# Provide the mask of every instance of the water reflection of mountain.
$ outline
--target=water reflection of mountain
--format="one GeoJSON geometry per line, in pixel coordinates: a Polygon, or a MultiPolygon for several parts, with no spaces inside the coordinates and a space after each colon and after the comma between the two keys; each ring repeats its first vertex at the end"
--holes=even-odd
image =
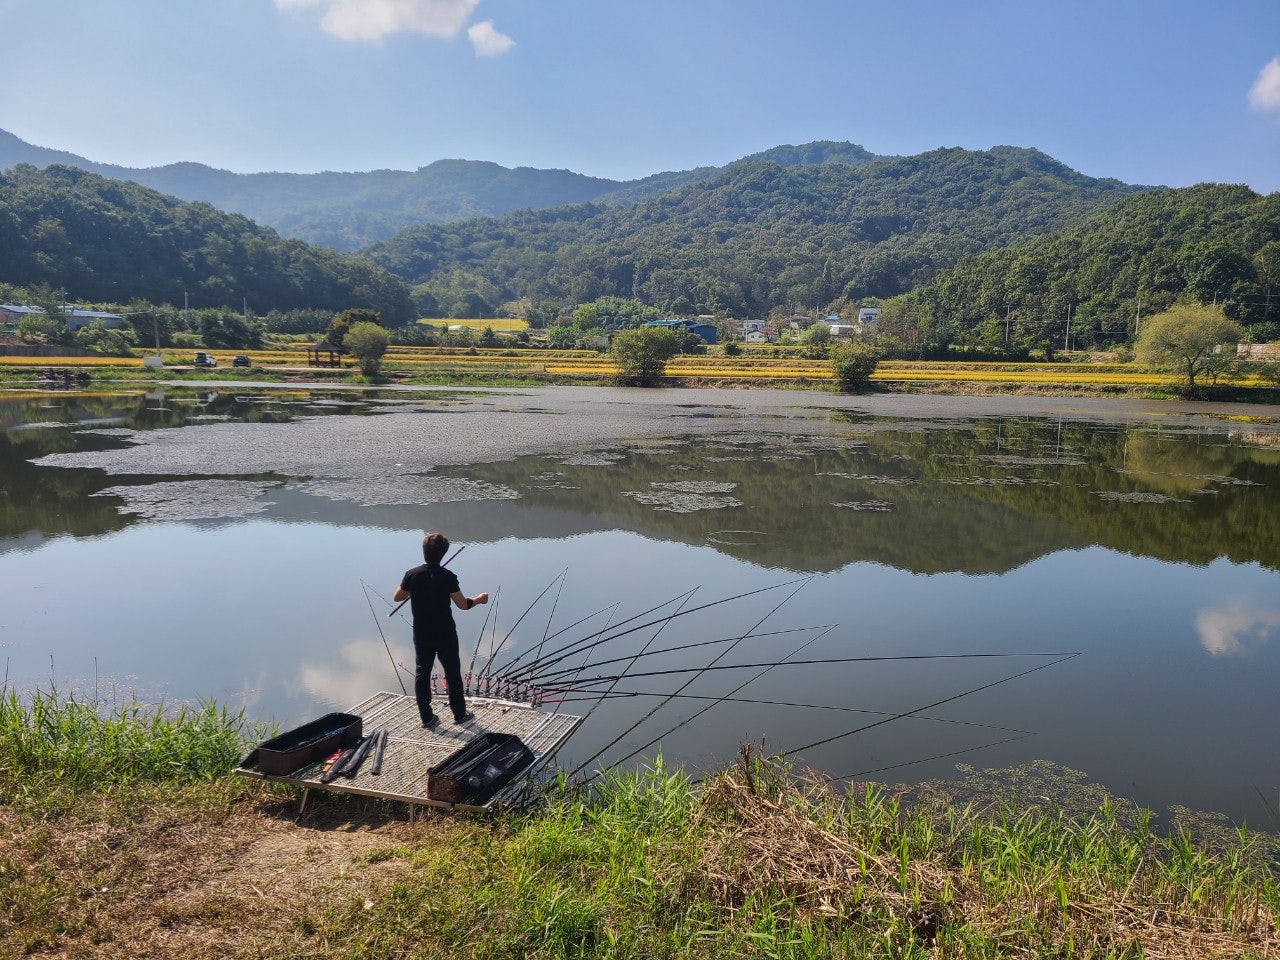
{"type": "MultiPolygon", "coordinates": [[[[489,541],[512,536],[561,538],[598,530],[625,529],[653,538],[703,545],[763,566],[826,572],[856,561],[872,561],[914,572],[1000,573],[1054,551],[1094,545],[1175,562],[1206,563],[1218,557],[1280,568],[1280,450],[1234,444],[1222,433],[1023,418],[906,425],[862,420],[836,427],[837,436],[737,433],[623,445],[588,456],[526,456],[503,462],[441,469],[420,481],[425,495],[411,503],[397,501],[395,489],[361,502],[325,489],[322,482],[260,474],[230,479],[270,481],[244,484],[245,496],[268,504],[263,519],[414,530],[445,528],[459,541],[489,541]],[[479,491],[472,498],[433,498],[432,483],[479,491]],[[491,499],[495,489],[520,498],[491,499]]],[[[293,409],[286,404],[246,404],[231,396],[193,393],[162,396],[66,397],[21,408],[6,404],[0,442],[0,551],[31,548],[32,534],[90,536],[121,529],[137,519],[119,513],[120,497],[94,495],[111,486],[146,485],[167,477],[106,477],[101,470],[37,467],[28,461],[46,454],[108,448],[125,440],[74,428],[109,421],[134,430],[173,426],[210,419],[288,420],[293,409]]],[[[363,413],[369,408],[345,400],[332,412],[363,413]]],[[[404,487],[415,479],[402,476],[385,480],[404,487]]],[[[308,401],[307,416],[323,415],[308,401]]]]}
{"type": "Polygon", "coordinates": [[[864,445],[824,447],[780,437],[770,444],[693,441],[655,451],[619,449],[593,465],[536,457],[466,468],[467,477],[512,486],[523,496],[507,508],[523,512],[519,535],[539,535],[525,524],[536,517],[576,513],[594,518],[600,526],[632,529],[647,536],[713,546],[759,565],[825,571],[856,561],[872,561],[919,573],[958,571],[974,574],[1005,572],[1045,553],[1097,544],[1123,552],[1177,562],[1206,563],[1218,557],[1280,567],[1280,452],[1229,445],[1220,435],[1164,433],[1133,427],[1116,429],[1024,421],[998,421],[955,429],[870,432],[864,445]],[[704,504],[639,500],[633,494],[697,488],[699,482],[716,486],[704,504]]]}

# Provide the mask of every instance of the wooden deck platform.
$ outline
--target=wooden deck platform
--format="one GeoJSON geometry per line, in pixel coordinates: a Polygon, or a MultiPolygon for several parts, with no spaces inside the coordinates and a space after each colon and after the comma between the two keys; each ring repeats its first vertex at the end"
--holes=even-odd
{"type": "Polygon", "coordinates": [[[253,766],[237,766],[236,774],[303,787],[303,806],[311,789],[369,796],[449,809],[480,810],[499,802],[540,767],[570,735],[583,718],[569,714],[545,712],[525,704],[491,698],[468,697],[467,704],[476,720],[462,726],[454,725],[446,710],[439,725],[431,731],[422,727],[414,697],[381,692],[344,712],[361,716],[364,734],[385,728],[390,731],[380,774],[374,775],[372,757],[365,760],[354,779],[341,776],[326,784],[319,780],[325,761],[317,761],[287,775],[268,775],[253,766]],[[433,800],[427,796],[428,770],[476,737],[487,732],[515,734],[535,756],[535,763],[482,807],[433,800]]]}

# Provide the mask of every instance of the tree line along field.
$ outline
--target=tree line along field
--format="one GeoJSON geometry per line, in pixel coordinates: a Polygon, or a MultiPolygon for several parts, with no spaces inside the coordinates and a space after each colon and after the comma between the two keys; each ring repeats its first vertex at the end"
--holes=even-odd
{"type": "MultiPolygon", "coordinates": [[[[1177,374],[1147,370],[1131,363],[1033,363],[882,360],[870,379],[887,387],[896,383],[976,384],[1114,389],[1174,387],[1180,380],[1177,374]]],[[[617,367],[610,355],[591,350],[500,347],[434,347],[393,345],[384,356],[383,369],[388,376],[451,376],[466,380],[519,376],[603,380],[616,375],[617,367]]],[[[829,384],[833,379],[830,361],[777,355],[771,350],[746,348],[739,356],[681,355],[666,363],[667,377],[741,382],[829,384]]],[[[230,378],[247,372],[231,365],[236,354],[248,356],[252,372],[313,372],[319,377],[327,368],[309,366],[305,344],[261,350],[208,350],[220,364],[210,375],[230,378]]],[[[44,368],[142,368],[143,358],[0,356],[0,369],[44,368]]],[[[167,367],[190,366],[194,360],[191,351],[167,349],[161,352],[167,367]]],[[[1236,375],[1222,381],[1238,387],[1264,386],[1267,382],[1258,376],[1236,375]]],[[[353,368],[349,358],[340,367],[344,374],[353,368]]]]}

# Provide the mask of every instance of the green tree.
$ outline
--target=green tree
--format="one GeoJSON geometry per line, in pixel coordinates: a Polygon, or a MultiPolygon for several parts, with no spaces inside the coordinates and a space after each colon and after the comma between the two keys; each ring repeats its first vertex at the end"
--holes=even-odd
{"type": "Polygon", "coordinates": [[[830,328],[825,322],[819,321],[807,327],[800,335],[800,342],[809,345],[827,344],[832,338],[830,328]]]}
{"type": "Polygon", "coordinates": [[[879,350],[869,344],[854,341],[837,344],[831,351],[832,372],[842,392],[854,393],[863,392],[869,387],[871,376],[875,370],[881,355],[879,350]]]}
{"type": "Polygon", "coordinates": [[[547,341],[554,349],[572,349],[577,342],[581,334],[577,327],[565,325],[556,325],[547,329],[547,341]]]}
{"type": "Polygon", "coordinates": [[[52,343],[70,342],[70,334],[66,325],[66,317],[63,294],[47,284],[39,284],[29,290],[27,298],[31,305],[43,309],[43,314],[28,314],[19,321],[17,328],[18,335],[25,341],[52,343]]]}
{"type": "MultiPolygon", "coordinates": [[[[1258,281],[1260,300],[1257,310],[1259,324],[1271,325],[1280,319],[1280,239],[1266,244],[1255,255],[1253,263],[1258,281]]],[[[1269,326],[1264,335],[1270,338],[1271,330],[1269,326]]]]}
{"type": "Polygon", "coordinates": [[[617,377],[621,384],[640,386],[650,386],[659,382],[665,373],[666,363],[681,351],[683,337],[671,329],[656,327],[641,327],[620,332],[613,337],[612,354],[618,369],[617,377]]]}
{"type": "Polygon", "coordinates": [[[610,329],[639,326],[645,322],[659,318],[660,312],[655,308],[644,304],[637,300],[615,296],[605,296],[579,306],[573,312],[573,324],[583,330],[599,328],[610,329]]]}
{"type": "Polygon", "coordinates": [[[1246,336],[1241,326],[1224,315],[1221,309],[1204,305],[1179,304],[1164,312],[1145,320],[1135,346],[1137,360],[1155,368],[1179,371],[1185,378],[1186,391],[1195,390],[1197,377],[1208,375],[1216,377],[1234,361],[1236,345],[1246,336]]]}
{"type": "Polygon", "coordinates": [[[241,314],[228,310],[212,309],[200,311],[199,326],[201,337],[206,346],[216,348],[235,349],[240,348],[257,349],[261,347],[263,342],[263,325],[255,319],[245,319],[241,314]]]}
{"type": "Polygon", "coordinates": [[[364,376],[377,376],[380,369],[381,360],[389,345],[390,337],[387,331],[378,324],[366,321],[362,321],[351,325],[345,335],[345,347],[356,359],[364,376]]]}
{"type": "Polygon", "coordinates": [[[47,314],[29,314],[22,317],[19,321],[16,328],[17,335],[24,341],[35,343],[58,342],[60,329],[64,329],[56,317],[51,317],[47,314]]]}
{"type": "Polygon", "coordinates": [[[132,327],[110,328],[106,327],[98,320],[76,331],[73,338],[76,345],[105,354],[116,356],[129,356],[136,341],[136,334],[132,327]]]}
{"type": "Polygon", "coordinates": [[[359,323],[370,323],[381,326],[381,317],[378,311],[365,308],[348,308],[334,316],[327,329],[325,339],[340,350],[346,349],[345,339],[351,327],[359,323]]]}

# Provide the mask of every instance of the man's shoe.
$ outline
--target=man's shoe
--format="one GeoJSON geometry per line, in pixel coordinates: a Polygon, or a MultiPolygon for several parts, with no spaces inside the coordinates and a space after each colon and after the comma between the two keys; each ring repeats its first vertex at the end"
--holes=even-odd
{"type": "Polygon", "coordinates": [[[438,716],[432,715],[422,723],[424,729],[433,730],[439,726],[440,720],[438,716]]]}
{"type": "Polygon", "coordinates": [[[463,725],[471,722],[475,720],[475,715],[471,712],[467,712],[460,717],[455,717],[455,723],[458,725],[463,725]]]}

